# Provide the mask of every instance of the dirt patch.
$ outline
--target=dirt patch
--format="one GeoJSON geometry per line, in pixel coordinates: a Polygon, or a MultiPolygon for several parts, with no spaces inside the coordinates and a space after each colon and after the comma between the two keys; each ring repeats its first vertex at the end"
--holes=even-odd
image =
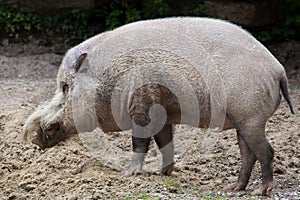
{"type": "MultiPolygon", "coordinates": [[[[213,144],[209,153],[201,154],[199,150],[206,133],[199,129],[186,126],[175,126],[175,154],[176,163],[174,173],[169,177],[158,176],[155,172],[159,169],[161,156],[156,146],[152,144],[146,160],[145,169],[149,172],[144,175],[133,177],[126,177],[120,172],[128,166],[131,149],[130,132],[103,134],[98,130],[93,131],[96,133],[95,139],[101,148],[94,152],[87,149],[85,143],[89,141],[83,139],[84,135],[76,136],[50,149],[42,150],[31,144],[27,144],[21,141],[20,135],[24,121],[37,105],[53,96],[56,85],[55,78],[62,55],[53,54],[47,47],[19,44],[7,44],[0,47],[0,174],[0,199],[51,199],[55,198],[68,199],[115,199],[157,197],[163,199],[196,199],[208,198],[225,195],[235,199],[249,199],[248,192],[260,184],[259,167],[256,163],[247,191],[235,193],[223,193],[222,189],[226,184],[236,181],[240,165],[240,156],[234,129],[217,134],[217,139],[213,144]]],[[[300,199],[300,115],[291,115],[286,102],[283,101],[276,113],[267,123],[267,137],[275,150],[274,171],[275,184],[272,198],[300,199]]],[[[300,111],[300,83],[299,56],[297,49],[299,43],[285,43],[271,46],[274,54],[284,52],[284,56],[280,57],[281,61],[289,64],[288,73],[290,80],[291,98],[294,104],[295,110],[300,111]]]]}

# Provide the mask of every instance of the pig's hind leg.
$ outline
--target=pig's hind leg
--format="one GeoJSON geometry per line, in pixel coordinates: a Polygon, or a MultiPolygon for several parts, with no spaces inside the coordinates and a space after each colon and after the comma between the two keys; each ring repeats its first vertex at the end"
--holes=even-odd
{"type": "Polygon", "coordinates": [[[239,144],[241,149],[242,159],[242,166],[239,181],[241,189],[246,186],[250,176],[254,162],[255,163],[256,158],[260,163],[261,169],[262,183],[261,187],[253,191],[251,195],[267,195],[269,196],[273,188],[273,173],[272,164],[274,155],[274,151],[273,149],[267,140],[265,133],[265,123],[262,123],[261,120],[254,120],[252,119],[245,123],[240,127],[238,129],[238,134],[239,144]]]}
{"type": "Polygon", "coordinates": [[[242,163],[238,179],[237,183],[232,184],[226,187],[226,190],[238,191],[243,190],[245,189],[248,183],[254,165],[256,161],[257,160],[255,155],[249,148],[247,144],[239,132],[240,131],[237,131],[237,135],[238,143],[240,150],[241,157],[242,163]]]}
{"type": "Polygon", "coordinates": [[[169,124],[165,125],[161,131],[154,136],[155,141],[162,154],[163,158],[162,157],[163,161],[160,173],[164,175],[170,175],[173,170],[174,160],[174,146],[173,142],[172,125],[167,125],[169,124]]]}

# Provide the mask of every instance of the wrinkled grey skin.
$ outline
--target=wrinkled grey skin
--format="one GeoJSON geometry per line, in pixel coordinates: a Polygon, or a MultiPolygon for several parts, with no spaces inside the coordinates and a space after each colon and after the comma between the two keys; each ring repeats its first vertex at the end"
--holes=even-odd
{"type": "Polygon", "coordinates": [[[104,132],[108,132],[133,129],[132,141],[134,154],[130,168],[126,172],[126,176],[142,172],[143,162],[152,136],[163,154],[163,164],[161,173],[168,175],[172,172],[174,151],[172,140],[172,125],[182,123],[204,128],[217,128],[224,130],[233,128],[237,129],[237,138],[241,153],[242,165],[237,183],[227,188],[233,191],[244,190],[248,183],[254,163],[258,160],[261,166],[262,178],[262,185],[252,194],[269,195],[273,187],[273,176],[272,165],[274,151],[265,136],[265,124],[278,107],[281,99],[280,90],[289,105],[292,113],[294,113],[289,97],[285,72],[281,64],[272,56],[270,52],[249,34],[237,26],[224,21],[202,18],[171,18],[166,19],[143,21],[130,24],[109,32],[103,33],[88,40],[69,50],[63,60],[57,76],[57,89],[52,100],[41,106],[28,118],[24,126],[25,137],[34,132],[38,133],[33,142],[43,149],[50,147],[62,140],[77,132],[72,114],[72,103],[76,97],[75,86],[76,77],[80,74],[94,80],[96,84],[95,109],[98,122],[104,132]],[[163,115],[154,115],[151,119],[151,107],[158,104],[162,105],[167,115],[165,122],[157,134],[149,134],[154,126],[147,130],[142,128],[152,123],[157,125],[162,121],[163,115]],[[116,103],[111,103],[114,96],[118,97],[116,103]]]}

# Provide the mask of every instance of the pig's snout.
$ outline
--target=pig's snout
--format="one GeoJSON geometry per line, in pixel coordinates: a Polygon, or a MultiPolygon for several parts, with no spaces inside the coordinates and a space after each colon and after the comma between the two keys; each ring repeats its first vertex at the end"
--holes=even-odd
{"type": "Polygon", "coordinates": [[[56,122],[46,127],[48,128],[40,128],[40,129],[37,133],[36,137],[32,140],[32,143],[37,145],[42,149],[48,148],[53,146],[62,140],[65,139],[65,135],[63,129],[62,123],[56,122]]]}

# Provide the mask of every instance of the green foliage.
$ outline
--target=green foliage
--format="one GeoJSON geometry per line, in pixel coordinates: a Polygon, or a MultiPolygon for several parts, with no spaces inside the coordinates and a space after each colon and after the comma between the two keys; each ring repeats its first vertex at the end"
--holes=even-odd
{"type": "Polygon", "coordinates": [[[279,0],[281,7],[285,13],[286,15],[285,20],[284,22],[286,26],[292,26],[300,28],[300,11],[299,13],[300,7],[300,1],[298,0],[279,0]]]}
{"type": "Polygon", "coordinates": [[[156,197],[146,193],[143,193],[139,192],[135,198],[131,197],[128,196],[123,199],[126,200],[139,199],[146,200],[158,200],[161,198],[157,197],[156,197]]]}
{"type": "Polygon", "coordinates": [[[114,0],[109,2],[111,3],[107,9],[108,10],[104,10],[105,17],[105,21],[106,29],[112,29],[122,25],[128,23],[142,19],[141,18],[140,11],[133,7],[133,4],[128,3],[129,1],[114,0]]]}
{"type": "Polygon", "coordinates": [[[40,15],[32,13],[25,13],[21,11],[15,9],[5,4],[3,0],[0,0],[0,25],[3,31],[8,34],[8,36],[18,39],[21,32],[23,34],[27,32],[38,32],[43,35],[44,34],[49,36],[53,35],[66,34],[72,33],[69,36],[71,40],[75,39],[79,39],[86,38],[90,36],[87,28],[88,27],[87,20],[87,14],[78,10],[79,9],[74,9],[70,12],[65,12],[61,14],[53,15],[40,15]]]}
{"type": "Polygon", "coordinates": [[[161,18],[171,16],[184,16],[191,15],[204,16],[204,4],[201,0],[200,2],[195,0],[188,1],[178,0],[173,1],[169,0],[142,0],[136,1],[130,0],[126,1],[122,0],[113,0],[108,3],[105,1],[99,1],[99,8],[96,12],[98,17],[105,21],[105,29],[109,30],[128,23],[143,19],[161,18]]]}
{"type": "MultiPolygon", "coordinates": [[[[53,37],[62,36],[72,41],[81,41],[96,34],[106,30],[110,30],[125,24],[139,20],[146,19],[159,18],[173,16],[206,16],[205,9],[204,0],[192,0],[188,1],[180,0],[112,0],[97,0],[97,8],[92,12],[84,12],[77,9],[63,11],[59,14],[49,15],[41,15],[33,13],[25,13],[6,4],[7,0],[0,0],[0,33],[17,40],[27,38],[28,35],[36,35],[49,40],[53,37]]],[[[277,0],[280,7],[284,15],[284,19],[280,21],[274,26],[263,29],[255,33],[256,37],[263,42],[278,40],[282,40],[295,39],[299,38],[300,32],[300,0],[277,0]]]]}
{"type": "Polygon", "coordinates": [[[165,185],[171,188],[173,188],[177,190],[179,189],[180,185],[178,183],[167,178],[165,178],[164,181],[165,185]]]}
{"type": "Polygon", "coordinates": [[[276,25],[271,28],[267,30],[264,30],[258,33],[257,36],[260,41],[265,42],[282,40],[299,39],[300,31],[300,1],[298,0],[277,0],[277,2],[282,11],[284,15],[284,16],[283,20],[278,22],[276,25]]]}
{"type": "Polygon", "coordinates": [[[45,36],[49,37],[61,35],[65,35],[70,40],[83,40],[102,31],[113,29],[119,26],[142,19],[157,18],[171,16],[195,15],[202,16],[204,11],[203,2],[192,0],[187,2],[180,0],[171,1],[171,0],[142,0],[136,1],[130,0],[126,1],[122,0],[113,0],[109,1],[105,0],[101,0],[97,1],[97,8],[94,12],[90,13],[83,12],[77,9],[73,9],[70,13],[69,9],[59,14],[51,15],[41,15],[33,13],[26,13],[16,9],[5,3],[5,0],[0,0],[0,25],[2,29],[0,33],[8,35],[8,36],[17,40],[21,37],[26,37],[26,33],[36,33],[41,36],[45,36]]]}
{"type": "MultiPolygon", "coordinates": [[[[205,13],[206,8],[204,4],[203,3],[199,3],[195,8],[193,11],[194,13],[194,15],[199,16],[207,16],[205,13]]],[[[209,17],[211,17],[210,15],[209,17]]]]}
{"type": "Polygon", "coordinates": [[[202,197],[203,199],[208,200],[227,200],[227,197],[223,196],[219,196],[213,197],[211,195],[207,194],[207,195],[202,197]]]}

